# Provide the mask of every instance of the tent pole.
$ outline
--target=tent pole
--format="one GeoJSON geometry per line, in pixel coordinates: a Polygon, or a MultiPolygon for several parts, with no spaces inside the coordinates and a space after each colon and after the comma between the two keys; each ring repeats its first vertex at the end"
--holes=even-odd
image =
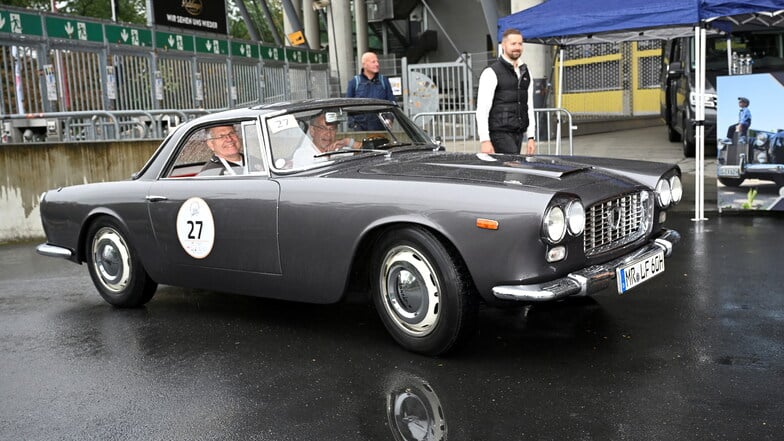
{"type": "MultiPolygon", "coordinates": [[[[558,102],[556,108],[559,109],[556,113],[556,151],[559,155],[561,151],[561,114],[560,109],[562,109],[563,87],[564,58],[564,51],[563,46],[560,46],[559,55],[560,60],[559,67],[559,76],[558,80],[559,84],[558,91],[558,102]]],[[[571,135],[571,127],[569,132],[571,135]]],[[[574,154],[571,151],[570,154],[574,154]]]]}
{"type": "Polygon", "coordinates": [[[703,221],[707,219],[704,216],[704,173],[705,161],[704,157],[705,143],[705,133],[704,129],[705,111],[705,67],[706,45],[706,32],[703,21],[695,28],[695,69],[697,73],[696,84],[696,106],[695,127],[696,131],[695,138],[696,147],[695,162],[695,217],[691,220],[696,221],[703,221]]]}
{"type": "Polygon", "coordinates": [[[556,107],[560,109],[562,107],[563,85],[564,55],[564,51],[563,46],[560,46],[559,55],[560,62],[559,65],[558,89],[558,94],[557,105],[556,107]]]}

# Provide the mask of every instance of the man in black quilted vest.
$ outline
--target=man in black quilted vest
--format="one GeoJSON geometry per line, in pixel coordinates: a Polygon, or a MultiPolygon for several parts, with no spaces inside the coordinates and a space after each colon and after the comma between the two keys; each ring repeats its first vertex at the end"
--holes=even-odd
{"type": "Polygon", "coordinates": [[[523,37],[517,29],[507,29],[502,36],[501,47],[502,52],[500,57],[482,72],[479,82],[476,114],[477,124],[481,145],[481,153],[497,153],[520,154],[522,143],[526,141],[526,154],[536,153],[535,135],[536,131],[533,107],[533,84],[530,73],[521,59],[523,48],[523,37]]]}

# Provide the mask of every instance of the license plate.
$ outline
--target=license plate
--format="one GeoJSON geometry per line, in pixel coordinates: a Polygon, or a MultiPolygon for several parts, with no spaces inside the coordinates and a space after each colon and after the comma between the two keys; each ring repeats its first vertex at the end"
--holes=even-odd
{"type": "Polygon", "coordinates": [[[616,274],[618,293],[622,294],[638,285],[647,281],[653,277],[664,272],[665,268],[664,261],[664,251],[659,251],[657,253],[633,262],[620,268],[616,269],[616,274]]]}
{"type": "Polygon", "coordinates": [[[717,170],[718,177],[729,177],[740,178],[740,166],[719,166],[717,170]]]}

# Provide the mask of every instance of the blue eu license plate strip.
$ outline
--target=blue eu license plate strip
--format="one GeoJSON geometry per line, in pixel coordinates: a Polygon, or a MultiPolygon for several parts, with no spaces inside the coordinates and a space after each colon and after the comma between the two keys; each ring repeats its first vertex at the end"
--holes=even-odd
{"type": "Polygon", "coordinates": [[[660,251],[656,253],[635,261],[616,270],[616,276],[618,293],[622,294],[631,289],[647,281],[651,278],[664,272],[665,268],[664,261],[664,252],[660,251]]]}

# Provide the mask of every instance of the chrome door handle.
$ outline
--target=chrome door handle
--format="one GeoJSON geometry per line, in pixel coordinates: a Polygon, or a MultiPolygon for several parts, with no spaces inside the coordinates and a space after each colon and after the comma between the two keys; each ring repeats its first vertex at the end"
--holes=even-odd
{"type": "Polygon", "coordinates": [[[147,201],[152,202],[164,201],[168,199],[167,197],[163,196],[151,195],[146,196],[146,198],[147,201]]]}

